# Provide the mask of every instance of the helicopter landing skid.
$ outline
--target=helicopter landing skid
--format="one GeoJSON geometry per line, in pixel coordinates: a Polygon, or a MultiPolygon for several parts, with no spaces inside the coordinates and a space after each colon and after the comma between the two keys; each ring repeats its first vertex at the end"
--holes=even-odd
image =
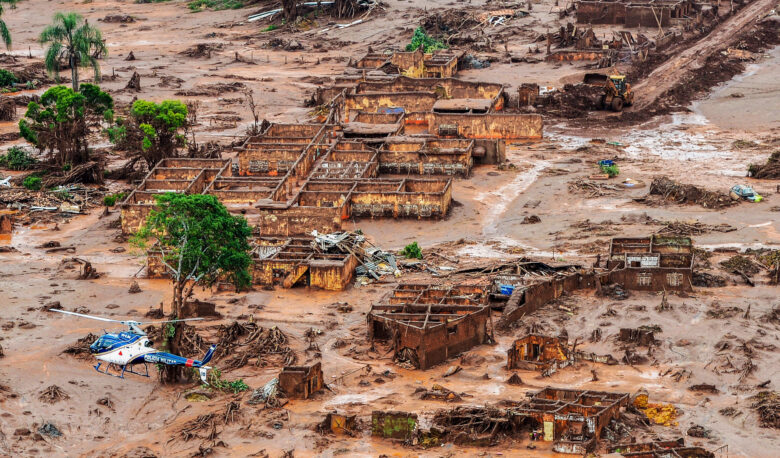
{"type": "Polygon", "coordinates": [[[102,374],[113,376],[119,378],[124,379],[124,375],[127,371],[127,373],[141,376],[149,378],[149,373],[147,363],[143,363],[145,369],[145,373],[137,372],[133,370],[133,366],[124,365],[120,366],[113,363],[108,363],[103,371],[101,369],[102,361],[94,367],[96,371],[102,374]],[[119,371],[120,367],[122,371],[118,374],[110,372],[114,367],[115,371],[113,372],[119,371]]]}

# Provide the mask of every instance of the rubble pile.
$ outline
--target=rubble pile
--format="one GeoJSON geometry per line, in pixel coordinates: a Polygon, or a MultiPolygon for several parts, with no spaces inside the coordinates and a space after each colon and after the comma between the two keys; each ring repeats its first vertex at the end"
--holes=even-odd
{"type": "Polygon", "coordinates": [[[759,416],[761,427],[768,428],[780,429],[780,394],[773,391],[762,391],[750,398],[753,402],[751,408],[755,409],[759,416]]]}
{"type": "Polygon", "coordinates": [[[278,327],[264,328],[252,322],[241,322],[235,321],[229,325],[220,325],[217,329],[217,335],[218,345],[215,357],[223,359],[219,362],[224,369],[234,369],[246,366],[253,358],[255,365],[259,366],[280,365],[292,365],[298,358],[288,344],[288,338],[278,327]],[[276,356],[276,361],[268,358],[276,356]]]}
{"type": "Polygon", "coordinates": [[[739,201],[732,200],[726,193],[715,191],[711,191],[692,185],[679,183],[664,176],[654,178],[650,186],[649,194],[652,196],[660,196],[663,201],[681,204],[698,204],[705,208],[716,209],[724,208],[734,205],[739,201]]]}
{"type": "Polygon", "coordinates": [[[772,153],[765,164],[751,164],[748,169],[748,176],[759,179],[780,179],[780,151],[772,153]]]}
{"type": "Polygon", "coordinates": [[[80,359],[91,359],[91,354],[89,348],[91,344],[97,340],[99,336],[92,333],[90,333],[85,336],[79,339],[78,339],[76,343],[66,348],[62,353],[72,355],[80,359]]]}

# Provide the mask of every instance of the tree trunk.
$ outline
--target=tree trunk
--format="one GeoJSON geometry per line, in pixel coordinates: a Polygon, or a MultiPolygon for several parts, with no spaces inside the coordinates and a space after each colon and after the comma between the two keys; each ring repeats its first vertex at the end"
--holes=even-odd
{"type": "Polygon", "coordinates": [[[72,87],[74,92],[78,92],[79,88],[78,73],[78,67],[76,64],[75,59],[72,54],[69,60],[71,68],[72,80],[72,87]]]}
{"type": "Polygon", "coordinates": [[[298,4],[298,0],[282,0],[283,13],[286,23],[290,24],[294,22],[297,18],[299,14],[298,4]]]}
{"type": "MultiPolygon", "coordinates": [[[[174,332],[172,337],[166,339],[167,341],[166,351],[175,355],[180,355],[181,342],[182,338],[182,322],[176,322],[163,324],[165,330],[168,326],[173,326],[174,332]]],[[[174,282],[171,319],[175,319],[180,317],[184,298],[183,295],[186,283],[183,280],[174,282]]],[[[179,366],[170,366],[166,365],[162,368],[161,377],[162,383],[177,383],[184,378],[184,368],[179,366]]]]}

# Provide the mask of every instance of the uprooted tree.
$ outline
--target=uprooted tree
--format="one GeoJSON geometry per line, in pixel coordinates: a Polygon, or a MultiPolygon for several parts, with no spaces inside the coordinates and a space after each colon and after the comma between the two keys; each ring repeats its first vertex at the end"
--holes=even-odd
{"type": "Polygon", "coordinates": [[[30,101],[24,118],[19,121],[20,135],[37,148],[48,155],[49,159],[59,166],[80,164],[90,160],[89,137],[101,131],[103,124],[113,121],[113,98],[94,84],[83,84],[78,92],[61,85],[50,88],[42,95],[39,102],[30,101]]]}
{"type": "Polygon", "coordinates": [[[178,150],[187,144],[185,134],[189,126],[188,106],[179,100],[166,100],[159,103],[142,100],[138,100],[133,103],[127,118],[117,118],[117,125],[107,130],[110,140],[122,148],[139,153],[135,160],[142,159],[150,169],[161,159],[177,156],[178,150]]]}
{"type": "MultiPolygon", "coordinates": [[[[156,205],[149,215],[145,224],[136,235],[135,243],[142,245],[151,240],[157,240],[153,250],[159,253],[162,263],[172,279],[173,294],[171,313],[172,318],[181,317],[184,303],[197,285],[210,286],[219,280],[230,281],[238,288],[244,288],[250,284],[249,266],[250,262],[248,238],[252,232],[244,217],[231,215],[215,197],[210,195],[188,195],[167,193],[157,197],[156,205]]],[[[179,322],[167,324],[164,334],[166,349],[176,355],[180,351],[183,325],[179,322]]],[[[184,375],[180,367],[165,366],[161,374],[162,380],[169,383],[177,382],[184,375]]]]}

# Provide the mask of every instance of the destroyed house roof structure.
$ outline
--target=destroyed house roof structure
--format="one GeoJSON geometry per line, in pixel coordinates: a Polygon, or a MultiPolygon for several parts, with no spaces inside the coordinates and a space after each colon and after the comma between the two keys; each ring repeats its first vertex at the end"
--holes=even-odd
{"type": "MultiPolygon", "coordinates": [[[[313,237],[297,237],[287,239],[261,238],[254,241],[251,253],[253,263],[252,270],[254,284],[269,286],[278,284],[288,288],[300,283],[329,290],[342,290],[346,288],[353,276],[358,260],[352,253],[339,250],[324,251],[317,249],[313,237]]],[[[354,239],[349,242],[352,246],[353,251],[359,250],[363,240],[354,239]]]]}
{"type": "Polygon", "coordinates": [[[489,337],[487,327],[490,311],[487,301],[487,296],[483,287],[460,285],[449,286],[422,284],[406,284],[398,286],[384,301],[372,306],[367,317],[369,339],[392,339],[397,359],[408,360],[414,368],[426,369],[442,362],[451,357],[472,347],[486,342],[489,337]]]}
{"type": "Polygon", "coordinates": [[[586,454],[594,449],[603,429],[610,421],[620,415],[620,408],[628,405],[630,396],[626,393],[612,393],[608,392],[575,390],[546,387],[528,400],[508,410],[515,423],[522,423],[528,420],[544,426],[544,441],[553,441],[553,450],[560,453],[586,454]]]}

